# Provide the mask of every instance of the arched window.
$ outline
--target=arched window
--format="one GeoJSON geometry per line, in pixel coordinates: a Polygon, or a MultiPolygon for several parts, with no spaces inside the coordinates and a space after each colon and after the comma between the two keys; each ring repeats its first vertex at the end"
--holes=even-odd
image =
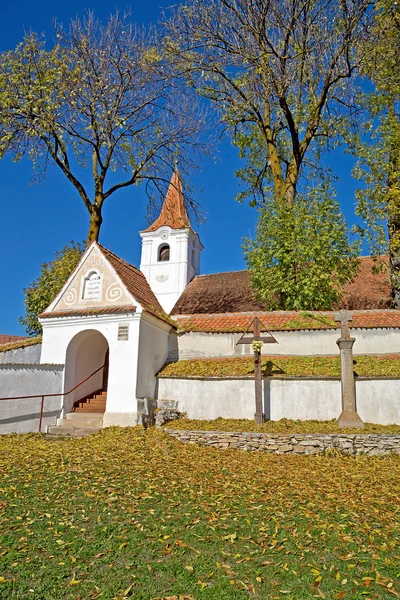
{"type": "Polygon", "coordinates": [[[170,259],[170,247],[168,244],[164,244],[159,247],[158,256],[158,261],[160,262],[169,261],[170,259]]]}
{"type": "Polygon", "coordinates": [[[196,268],[195,264],[196,254],[195,256],[195,251],[196,250],[192,249],[191,262],[191,264],[194,269],[196,268]]]}

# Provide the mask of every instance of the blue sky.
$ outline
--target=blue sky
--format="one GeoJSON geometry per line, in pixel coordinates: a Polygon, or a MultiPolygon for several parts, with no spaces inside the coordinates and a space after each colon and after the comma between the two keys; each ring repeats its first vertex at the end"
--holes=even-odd
{"type": "MultiPolygon", "coordinates": [[[[75,189],[55,167],[49,169],[46,180],[39,185],[31,183],[31,163],[25,159],[16,164],[7,157],[0,161],[0,236],[2,251],[1,260],[0,333],[25,334],[17,319],[23,314],[23,288],[39,275],[41,263],[52,259],[54,252],[72,240],[78,241],[87,238],[88,214],[75,189]]],[[[190,179],[207,219],[198,229],[204,248],[202,256],[202,273],[212,273],[245,268],[241,247],[242,238],[253,234],[256,220],[256,210],[235,201],[239,186],[234,174],[241,164],[236,152],[228,140],[223,140],[215,153],[215,160],[210,160],[190,179]]],[[[40,2],[3,0],[0,27],[0,52],[15,47],[27,31],[44,32],[49,39],[52,35],[52,21],[55,16],[59,22],[66,23],[77,15],[82,16],[87,9],[93,9],[98,18],[103,19],[116,10],[131,9],[132,20],[143,23],[155,22],[163,9],[171,5],[171,0],[151,0],[121,4],[99,0],[95,3],[75,0],[52,2],[45,0],[40,2]]],[[[143,188],[132,187],[118,192],[105,204],[104,217],[100,240],[103,245],[135,265],[139,266],[141,245],[138,231],[146,227],[146,197],[143,188]]],[[[351,176],[353,160],[338,150],[328,158],[339,178],[337,186],[338,197],[348,223],[354,223],[354,195],[356,183],[351,176]]]]}

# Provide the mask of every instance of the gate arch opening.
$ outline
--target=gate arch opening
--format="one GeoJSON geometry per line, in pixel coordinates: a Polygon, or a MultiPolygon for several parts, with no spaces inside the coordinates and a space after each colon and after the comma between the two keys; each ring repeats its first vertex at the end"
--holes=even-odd
{"type": "Polygon", "coordinates": [[[70,412],[75,402],[95,392],[107,389],[108,373],[108,364],[109,348],[108,343],[103,334],[96,330],[86,330],[80,332],[73,337],[69,343],[66,354],[65,370],[64,391],[70,390],[105,364],[105,368],[101,369],[87,381],[81,385],[73,392],[65,397],[65,411],[70,412]]]}

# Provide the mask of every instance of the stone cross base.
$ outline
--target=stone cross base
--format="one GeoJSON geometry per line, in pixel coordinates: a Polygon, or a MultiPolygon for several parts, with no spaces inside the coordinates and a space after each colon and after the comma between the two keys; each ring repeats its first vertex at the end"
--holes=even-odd
{"type": "Polygon", "coordinates": [[[364,428],[364,423],[361,419],[356,411],[350,410],[343,410],[336,422],[339,428],[364,428]]]}

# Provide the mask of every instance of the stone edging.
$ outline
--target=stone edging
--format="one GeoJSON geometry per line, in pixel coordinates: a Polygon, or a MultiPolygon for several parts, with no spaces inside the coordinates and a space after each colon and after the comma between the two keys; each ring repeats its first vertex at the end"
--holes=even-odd
{"type": "Polygon", "coordinates": [[[282,434],[271,434],[244,432],[198,431],[178,430],[163,428],[164,432],[182,442],[225,449],[228,448],[279,454],[319,454],[329,450],[336,450],[348,454],[356,455],[360,454],[377,455],[395,453],[400,454],[400,434],[282,434]]]}

